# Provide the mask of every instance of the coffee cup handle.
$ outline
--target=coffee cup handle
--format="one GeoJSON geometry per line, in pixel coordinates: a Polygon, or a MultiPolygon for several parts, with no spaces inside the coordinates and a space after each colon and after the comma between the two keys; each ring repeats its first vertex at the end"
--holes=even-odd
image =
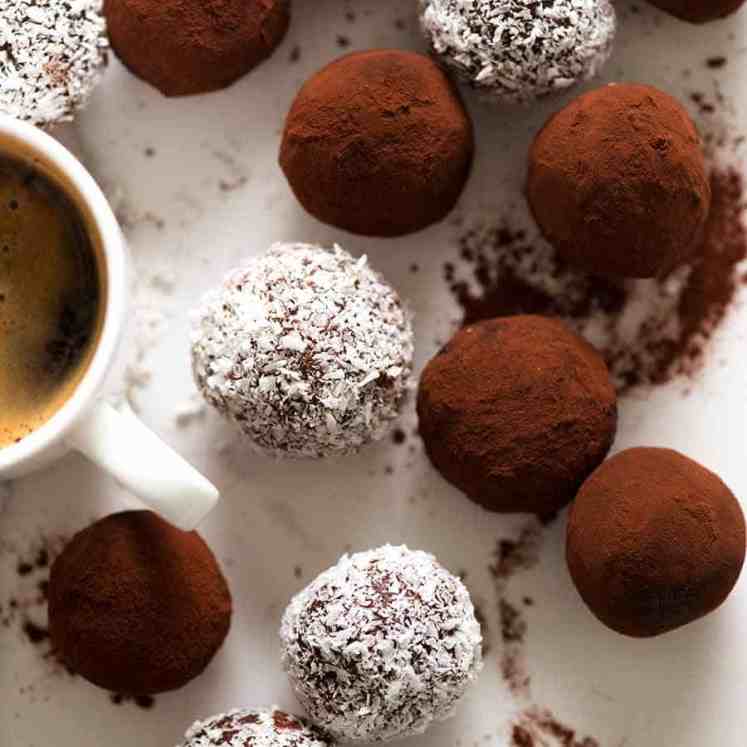
{"type": "Polygon", "coordinates": [[[120,413],[107,403],[100,400],[82,419],[67,436],[68,444],[110,474],[154,511],[181,530],[190,531],[196,528],[216,504],[220,496],[216,487],[144,425],[129,408],[120,413]]]}

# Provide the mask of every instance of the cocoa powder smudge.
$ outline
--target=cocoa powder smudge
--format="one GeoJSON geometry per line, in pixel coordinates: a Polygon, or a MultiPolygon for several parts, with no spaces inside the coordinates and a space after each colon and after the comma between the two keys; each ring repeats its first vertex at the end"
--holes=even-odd
{"type": "Polygon", "coordinates": [[[523,611],[506,599],[506,591],[509,580],[519,572],[530,569],[537,564],[542,536],[542,526],[536,521],[531,521],[521,531],[517,539],[502,539],[498,541],[489,571],[495,580],[501,639],[499,665],[502,678],[513,695],[528,698],[531,679],[527,670],[525,650],[525,638],[527,630],[527,624],[523,611]]]}
{"type": "Polygon", "coordinates": [[[444,264],[444,277],[463,312],[464,325],[492,317],[531,313],[563,318],[574,329],[592,342],[605,357],[620,394],[640,386],[662,385],[681,375],[692,376],[703,367],[709,342],[728,312],[743,279],[738,276],[738,265],[747,257],[747,233],[743,221],[745,203],[743,177],[734,167],[716,168],[711,176],[713,201],[702,244],[694,261],[659,280],[616,280],[588,275],[567,266],[535,231],[531,234],[507,220],[489,226],[467,229],[459,239],[460,257],[472,276],[464,280],[453,263],[444,264]]]}
{"type": "Polygon", "coordinates": [[[559,720],[548,710],[535,707],[529,707],[522,712],[512,727],[511,738],[511,747],[549,747],[557,745],[557,747],[600,747],[600,743],[592,737],[579,737],[576,731],[559,720]]]}

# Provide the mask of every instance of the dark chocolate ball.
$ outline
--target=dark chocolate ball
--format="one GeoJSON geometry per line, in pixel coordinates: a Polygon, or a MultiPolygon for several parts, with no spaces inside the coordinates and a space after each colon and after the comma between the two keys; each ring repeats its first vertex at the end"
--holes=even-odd
{"type": "Polygon", "coordinates": [[[713,473],[676,451],[654,448],[635,448],[622,452],[603,464],[584,484],[570,510],[567,534],[567,562],[574,584],[594,615],[610,628],[627,636],[646,637],[662,634],[689,623],[715,610],[727,597],[738,579],[745,557],[745,520],[739,504],[727,486],[713,473]]]}
{"type": "Polygon", "coordinates": [[[642,278],[663,275],[691,256],[697,249],[710,207],[711,193],[698,131],[683,107],[672,97],[650,86],[634,84],[610,84],[581,96],[550,118],[536,138],[530,150],[527,195],[530,207],[546,239],[571,263],[597,274],[642,278]]]}
{"type": "Polygon", "coordinates": [[[182,532],[148,511],[130,511],[109,516],[75,535],[52,566],[49,591],[49,621],[52,644],[60,659],[69,669],[102,688],[131,695],[148,695],[180,688],[203,671],[223,643],[230,626],[232,603],[228,587],[212,552],[196,532],[182,532]]]}
{"type": "Polygon", "coordinates": [[[693,23],[705,23],[723,18],[732,14],[741,8],[745,0],[648,0],[651,4],[683,20],[693,23]]]}
{"type": "Polygon", "coordinates": [[[475,502],[494,512],[532,512],[544,517],[552,515],[572,500],[580,485],[604,459],[613,442],[617,424],[616,394],[604,361],[592,347],[561,322],[538,316],[516,316],[485,321],[462,329],[427,366],[421,379],[417,406],[421,433],[429,458],[442,475],[475,502]]]}
{"type": "Polygon", "coordinates": [[[227,87],[269,57],[285,36],[290,18],[290,0],[104,0],[104,9],[112,48],[123,63],[137,76],[156,87],[166,96],[182,96],[211,92],[227,87]]]}
{"type": "Polygon", "coordinates": [[[438,65],[424,55],[398,50],[375,50],[347,55],[329,64],[307,81],[298,94],[287,117],[280,154],[280,164],[299,202],[319,221],[359,234],[385,237],[409,234],[443,219],[457,203],[470,171],[473,152],[473,126],[452,83],[438,65]]]}

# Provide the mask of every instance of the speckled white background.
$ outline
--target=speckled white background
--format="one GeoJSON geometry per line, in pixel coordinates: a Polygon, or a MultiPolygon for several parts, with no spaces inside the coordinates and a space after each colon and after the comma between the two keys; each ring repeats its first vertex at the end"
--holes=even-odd
{"type": "MultiPolygon", "coordinates": [[[[110,387],[114,397],[126,390],[145,421],[205,471],[220,486],[225,499],[202,530],[224,565],[235,596],[235,615],[228,643],[204,676],[180,692],[159,697],[153,711],[110,704],[106,694],[79,680],[55,675],[15,626],[0,630],[0,747],[172,747],[192,720],[239,704],[296,706],[278,664],[277,626],[288,597],[347,549],[400,541],[431,551],[455,572],[463,571],[497,644],[496,593],[488,568],[497,539],[515,536],[527,518],[487,515],[444,484],[429,466],[415,437],[400,447],[387,441],[352,458],[330,463],[280,465],[250,454],[229,428],[209,414],[180,427],[175,416],[194,393],[188,365],[187,312],[198,296],[242,257],[262,250],[275,240],[338,241],[356,254],[365,252],[411,302],[417,314],[418,361],[427,360],[459,315],[441,277],[443,262],[454,257],[455,228],[447,224],[398,241],[373,241],[340,233],[308,218],[295,203],[276,165],[280,127],[292,97],[306,76],[341,52],[337,35],[348,37],[352,48],[386,46],[422,49],[412,0],[297,0],[292,30],[272,61],[226,92],[187,100],[165,100],[115,63],[78,124],[58,132],[81,156],[126,217],[135,275],[131,332],[110,387]],[[300,60],[289,63],[293,46],[300,46],[300,60]],[[407,269],[415,261],[422,269],[415,275],[407,269]]],[[[576,597],[563,562],[563,516],[545,534],[539,566],[511,580],[506,596],[514,602],[529,594],[537,603],[528,610],[527,663],[532,679],[532,700],[605,747],[743,747],[747,740],[747,579],[717,614],[666,637],[647,641],[626,640],[599,626],[576,597]]],[[[744,331],[747,309],[737,306],[710,351],[708,368],[695,380],[624,399],[618,448],[640,444],[673,446],[706,463],[747,499],[744,331]]],[[[633,14],[628,0],[618,2],[622,24],[617,50],[606,71],[606,79],[648,81],[682,97],[697,89],[713,100],[718,86],[727,100],[722,112],[733,128],[747,121],[743,52],[747,12],[705,28],[688,26],[646,7],[633,14]],[[721,71],[706,69],[705,58],[724,54],[729,62],[721,71]]],[[[43,533],[69,533],[113,509],[134,504],[115,484],[81,459],[72,456],[49,471],[11,485],[0,518],[0,601],[17,586],[15,549],[23,551],[43,533]]],[[[490,111],[467,96],[479,130],[477,167],[458,211],[470,221],[520,201],[527,145],[539,125],[560,100],[516,113],[490,111]]],[[[500,678],[495,644],[480,683],[454,719],[413,742],[413,747],[506,746],[511,717],[528,703],[510,696],[500,678]]],[[[410,433],[415,425],[409,409],[405,426],[410,433]]],[[[710,128],[718,116],[699,121],[710,128]]]]}

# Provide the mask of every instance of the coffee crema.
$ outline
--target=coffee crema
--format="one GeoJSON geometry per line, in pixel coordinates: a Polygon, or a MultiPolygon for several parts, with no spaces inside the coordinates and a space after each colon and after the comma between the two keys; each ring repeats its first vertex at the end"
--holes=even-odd
{"type": "Polygon", "coordinates": [[[40,171],[20,161],[0,156],[0,448],[19,442],[50,419],[73,394],[92,358],[102,313],[102,284],[94,246],[81,211],[63,189],[40,171]]]}

